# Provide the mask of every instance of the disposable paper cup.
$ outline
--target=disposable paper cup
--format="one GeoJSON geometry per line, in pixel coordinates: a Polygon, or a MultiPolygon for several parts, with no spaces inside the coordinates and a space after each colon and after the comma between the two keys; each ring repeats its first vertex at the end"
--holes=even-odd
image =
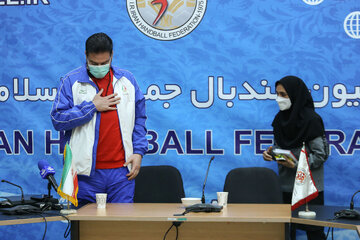
{"type": "Polygon", "coordinates": [[[97,192],[96,197],[97,208],[106,208],[107,194],[105,193],[98,193],[97,192]]]}
{"type": "Polygon", "coordinates": [[[228,196],[228,192],[217,192],[218,204],[219,205],[225,207],[227,206],[228,196]]]}
{"type": "Polygon", "coordinates": [[[182,203],[185,207],[195,204],[201,203],[201,198],[193,198],[190,197],[186,198],[181,198],[182,203]]]}

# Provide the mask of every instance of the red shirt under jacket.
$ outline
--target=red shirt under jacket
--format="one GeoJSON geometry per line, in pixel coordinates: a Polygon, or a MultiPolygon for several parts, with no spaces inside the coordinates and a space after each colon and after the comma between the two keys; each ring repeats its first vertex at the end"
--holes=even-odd
{"type": "MultiPolygon", "coordinates": [[[[97,113],[101,115],[100,122],[100,126],[96,160],[96,169],[104,169],[117,168],[122,167],[125,162],[125,154],[122,142],[122,138],[120,128],[118,115],[116,110],[97,113]]],[[[113,73],[111,69],[107,75],[102,79],[98,79],[92,76],[91,77],[99,89],[103,89],[102,97],[112,94],[114,90],[112,85],[113,73]]]]}

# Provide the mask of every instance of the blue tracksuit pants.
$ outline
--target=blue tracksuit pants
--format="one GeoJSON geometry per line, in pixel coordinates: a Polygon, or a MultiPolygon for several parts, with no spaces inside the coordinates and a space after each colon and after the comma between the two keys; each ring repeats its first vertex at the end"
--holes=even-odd
{"type": "Polygon", "coordinates": [[[107,193],[107,203],[132,203],[133,201],[135,186],[135,180],[128,180],[126,175],[129,171],[127,167],[120,167],[122,168],[106,169],[96,169],[93,176],[88,176],[78,175],[78,179],[79,191],[77,195],[80,207],[88,203],[96,203],[96,193],[107,193]]]}

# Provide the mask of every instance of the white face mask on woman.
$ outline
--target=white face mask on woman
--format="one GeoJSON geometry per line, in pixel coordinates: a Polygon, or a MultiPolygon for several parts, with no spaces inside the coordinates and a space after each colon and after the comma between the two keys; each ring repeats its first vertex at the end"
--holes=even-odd
{"type": "Polygon", "coordinates": [[[291,105],[291,103],[290,98],[286,98],[279,96],[277,96],[276,100],[279,106],[281,112],[282,111],[290,109],[291,105]]]}

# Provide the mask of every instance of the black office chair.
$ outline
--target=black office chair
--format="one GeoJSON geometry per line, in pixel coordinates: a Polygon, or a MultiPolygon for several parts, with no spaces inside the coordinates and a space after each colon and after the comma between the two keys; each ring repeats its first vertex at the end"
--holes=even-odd
{"type": "Polygon", "coordinates": [[[182,178],[180,172],[175,167],[171,166],[143,166],[135,180],[135,188],[134,203],[181,203],[181,198],[185,197],[182,178]]]}
{"type": "Polygon", "coordinates": [[[282,196],[279,179],[278,175],[272,170],[268,168],[258,167],[251,167],[247,168],[237,168],[232,170],[227,174],[224,186],[224,191],[229,192],[228,197],[228,203],[283,203],[282,196]]]}

